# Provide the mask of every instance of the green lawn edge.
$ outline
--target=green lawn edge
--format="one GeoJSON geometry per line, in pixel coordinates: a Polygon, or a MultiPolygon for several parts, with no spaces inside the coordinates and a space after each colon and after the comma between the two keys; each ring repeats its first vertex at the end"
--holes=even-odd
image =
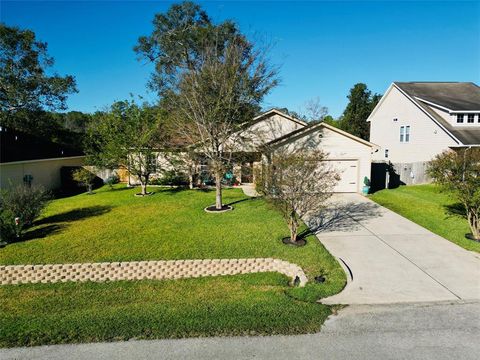
{"type": "Polygon", "coordinates": [[[431,184],[417,185],[402,186],[395,189],[387,189],[379,191],[369,196],[370,199],[383,206],[397,213],[440,236],[450,241],[467,250],[476,252],[480,252],[480,243],[467,239],[464,235],[471,232],[469,228],[467,220],[463,216],[449,212],[449,207],[458,208],[458,203],[450,193],[441,191],[439,186],[431,184]]]}

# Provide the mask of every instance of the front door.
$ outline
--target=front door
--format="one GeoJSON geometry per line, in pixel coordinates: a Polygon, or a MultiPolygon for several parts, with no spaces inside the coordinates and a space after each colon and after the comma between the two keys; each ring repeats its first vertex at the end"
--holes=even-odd
{"type": "Polygon", "coordinates": [[[241,168],[241,183],[253,183],[253,162],[243,162],[241,168]]]}

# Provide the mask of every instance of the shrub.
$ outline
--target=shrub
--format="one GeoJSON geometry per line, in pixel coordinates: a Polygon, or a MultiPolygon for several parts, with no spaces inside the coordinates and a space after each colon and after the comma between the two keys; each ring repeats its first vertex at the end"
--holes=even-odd
{"type": "Polygon", "coordinates": [[[183,173],[174,171],[175,170],[168,170],[170,171],[165,171],[162,175],[162,177],[155,179],[151,181],[151,184],[158,185],[184,186],[188,185],[189,184],[189,180],[187,175],[183,173]]]}
{"type": "Polygon", "coordinates": [[[33,222],[40,214],[47,204],[50,199],[50,194],[45,191],[42,187],[34,186],[17,185],[1,192],[0,202],[0,206],[2,233],[2,240],[7,240],[7,237],[10,241],[13,234],[20,236],[25,228],[31,226],[33,222]],[[18,225],[15,224],[15,218],[18,218],[18,225]]]}
{"type": "Polygon", "coordinates": [[[96,177],[96,175],[88,170],[84,168],[81,168],[74,171],[73,170],[72,177],[74,181],[78,182],[79,186],[83,186],[87,188],[89,194],[92,194],[92,191],[93,183],[96,177]]]}
{"type": "Polygon", "coordinates": [[[12,212],[4,208],[2,204],[0,204],[0,243],[7,243],[12,241],[16,236],[15,216],[12,212]]]}
{"type": "Polygon", "coordinates": [[[113,185],[119,183],[120,179],[118,175],[116,174],[114,174],[110,176],[104,181],[104,184],[108,185],[111,188],[113,188],[113,185]]]}

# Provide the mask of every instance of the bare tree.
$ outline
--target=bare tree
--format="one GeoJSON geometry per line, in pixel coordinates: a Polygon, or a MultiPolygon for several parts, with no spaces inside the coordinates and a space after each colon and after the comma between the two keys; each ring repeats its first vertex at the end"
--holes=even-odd
{"type": "Polygon", "coordinates": [[[430,162],[428,172],[435,182],[447,190],[452,192],[465,208],[466,217],[474,239],[480,241],[480,148],[466,148],[455,151],[448,150],[438,155],[430,162]]]}
{"type": "Polygon", "coordinates": [[[323,121],[323,120],[328,113],[328,108],[322,105],[319,97],[316,97],[309,100],[305,103],[305,112],[304,117],[309,120],[307,121],[314,122],[319,122],[323,121]]]}
{"type": "Polygon", "coordinates": [[[244,124],[252,119],[262,99],[276,84],[276,71],[268,66],[265,56],[265,52],[258,50],[252,50],[251,45],[241,38],[232,40],[227,46],[219,50],[217,46],[205,46],[199,66],[192,68],[184,73],[181,78],[178,89],[178,93],[170,97],[174,102],[176,120],[175,125],[179,136],[192,146],[196,153],[205,157],[215,178],[216,190],[215,208],[220,211],[223,207],[222,198],[222,186],[221,181],[225,172],[231,164],[234,153],[239,150],[241,142],[240,130],[244,124]]]}
{"type": "Polygon", "coordinates": [[[260,192],[273,202],[280,211],[288,225],[290,232],[290,241],[293,245],[298,243],[298,231],[301,224],[301,219],[310,213],[318,214],[325,207],[327,199],[331,196],[334,187],[340,178],[337,172],[331,169],[326,160],[326,153],[318,150],[309,151],[299,150],[277,150],[268,155],[268,162],[264,165],[260,182],[257,187],[260,192]]]}

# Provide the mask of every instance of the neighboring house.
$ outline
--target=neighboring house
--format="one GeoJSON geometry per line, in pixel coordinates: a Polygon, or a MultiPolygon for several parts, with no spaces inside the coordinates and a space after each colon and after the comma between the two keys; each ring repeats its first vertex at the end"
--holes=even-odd
{"type": "MultiPolygon", "coordinates": [[[[273,109],[258,116],[240,133],[234,135],[242,138],[241,146],[238,150],[238,161],[233,162],[232,170],[236,178],[243,183],[254,183],[254,168],[261,169],[261,163],[266,151],[273,151],[280,147],[288,147],[293,146],[308,151],[309,149],[322,150],[328,154],[328,159],[333,168],[337,170],[341,178],[335,189],[336,192],[361,192],[364,178],[370,176],[372,154],[378,147],[366,141],[327,124],[319,123],[310,125],[300,120],[294,118],[277,110],[273,109]]],[[[199,166],[204,169],[208,168],[207,162],[199,166]]],[[[159,154],[158,162],[162,161],[164,154],[159,154]]]]}
{"type": "Polygon", "coordinates": [[[61,187],[61,169],[67,167],[77,167],[83,165],[85,156],[82,151],[54,143],[35,136],[3,127],[0,127],[0,143],[1,147],[0,156],[0,189],[4,189],[10,186],[24,183],[36,185],[40,185],[47,189],[55,189],[61,187]]]}
{"type": "Polygon", "coordinates": [[[480,146],[480,87],[470,82],[394,82],[390,86],[367,120],[370,124],[370,140],[381,147],[373,156],[374,163],[391,163],[393,175],[397,177],[400,183],[409,184],[429,182],[425,172],[428,162],[436,155],[448,149],[454,149],[480,146]]]}

